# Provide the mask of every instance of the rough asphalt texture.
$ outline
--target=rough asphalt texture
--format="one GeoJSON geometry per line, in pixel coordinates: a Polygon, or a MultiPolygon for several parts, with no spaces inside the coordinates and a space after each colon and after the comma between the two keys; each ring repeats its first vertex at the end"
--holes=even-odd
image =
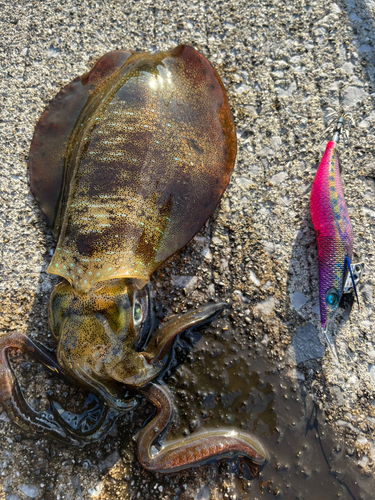
{"type": "MultiPolygon", "coordinates": [[[[355,493],[342,490],[340,498],[370,499],[375,486],[375,356],[374,308],[375,168],[374,149],[375,45],[375,4],[372,0],[324,1],[285,1],[239,0],[235,2],[154,0],[30,2],[18,0],[15,4],[1,2],[0,35],[1,80],[0,215],[0,332],[21,331],[53,347],[46,321],[48,296],[56,280],[45,272],[55,244],[28,189],[27,157],[35,123],[50,99],[77,75],[86,72],[103,53],[117,48],[144,51],[164,50],[184,42],[195,46],[217,69],[227,90],[238,132],[238,157],[232,181],[215,215],[183,253],[173,258],[153,278],[161,318],[205,302],[214,297],[233,302],[226,316],[195,346],[185,362],[168,381],[182,409],[174,430],[176,437],[186,435],[209,418],[208,425],[241,424],[228,409],[241,391],[236,392],[236,379],[228,376],[230,363],[237,363],[239,354],[252,344],[276,374],[274,386],[283,388],[281,380],[288,380],[301,397],[315,405],[347,466],[368,482],[355,493]],[[349,313],[350,299],[337,317],[335,338],[340,363],[336,366],[318,331],[319,321],[316,247],[308,208],[310,188],[321,153],[319,143],[329,109],[341,105],[350,110],[357,125],[352,131],[350,146],[340,146],[344,191],[354,230],[356,260],[367,264],[359,289],[361,309],[349,313]],[[219,380],[224,372],[228,405],[213,398],[209,416],[199,413],[199,390],[203,380],[219,380]],[[204,359],[205,351],[213,367],[217,354],[224,356],[215,370],[203,364],[202,378],[195,374],[194,359],[204,359]],[[234,346],[229,360],[228,345],[234,346]]],[[[38,499],[121,498],[179,499],[300,498],[315,500],[322,498],[314,489],[309,472],[301,468],[299,480],[307,481],[303,494],[299,482],[277,486],[278,479],[254,483],[238,472],[237,462],[210,465],[179,475],[166,476],[144,473],[137,464],[131,435],[140,429],[152,406],[147,406],[118,425],[118,429],[105,442],[80,451],[58,446],[46,439],[33,440],[22,434],[0,409],[0,498],[11,500],[34,498],[38,499]]],[[[26,359],[17,357],[13,360],[30,404],[37,408],[45,403],[46,385],[68,398],[63,387],[26,359]]],[[[203,399],[215,393],[208,387],[203,399]]],[[[81,398],[78,389],[71,398],[81,398]]]]}

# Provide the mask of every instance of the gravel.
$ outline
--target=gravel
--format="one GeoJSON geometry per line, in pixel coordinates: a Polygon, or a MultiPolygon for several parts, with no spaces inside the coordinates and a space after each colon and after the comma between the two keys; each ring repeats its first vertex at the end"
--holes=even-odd
{"type": "Polygon", "coordinates": [[[37,498],[39,495],[39,489],[36,487],[32,485],[25,484],[21,484],[19,487],[19,489],[26,497],[31,498],[37,498]]]}
{"type": "Polygon", "coordinates": [[[294,349],[296,362],[297,364],[302,363],[309,360],[321,358],[323,357],[325,352],[325,348],[320,342],[318,336],[318,331],[316,327],[310,323],[306,323],[308,324],[302,327],[298,327],[296,333],[293,338],[292,345],[294,349]]]}
{"type": "Polygon", "coordinates": [[[303,307],[306,303],[308,299],[305,296],[305,295],[300,292],[295,292],[292,294],[291,301],[292,305],[297,311],[303,307]]]}
{"type": "MultiPolygon", "coordinates": [[[[87,71],[99,56],[115,48],[142,51],[164,50],[180,43],[192,44],[215,65],[227,90],[237,128],[238,154],[232,181],[215,215],[187,248],[156,272],[153,279],[159,321],[213,299],[228,301],[231,309],[199,340],[185,336],[174,351],[181,367],[172,366],[166,381],[175,396],[178,413],[170,434],[176,438],[189,434],[189,424],[198,413],[207,427],[233,422],[257,433],[267,404],[275,407],[293,394],[304,403],[294,421],[304,429],[310,402],[327,428],[324,434],[335,440],[330,445],[347,462],[344,484],[350,474],[360,474],[349,490],[334,482],[342,498],[370,498],[374,487],[375,427],[374,324],[374,262],[375,166],[374,160],[375,34],[375,3],[362,0],[297,2],[290,0],[271,2],[240,0],[235,2],[155,0],[33,2],[24,0],[11,4],[2,3],[0,58],[1,133],[0,164],[0,332],[20,331],[54,348],[47,324],[48,297],[57,279],[45,273],[55,244],[28,188],[27,157],[35,123],[47,104],[65,84],[87,71]],[[342,181],[355,236],[355,259],[367,264],[359,289],[360,311],[348,300],[337,313],[331,334],[335,340],[340,364],[336,365],[319,334],[317,251],[308,208],[310,189],[321,153],[320,143],[328,113],[342,104],[360,126],[352,128],[349,146],[341,145],[342,181]],[[262,378],[274,376],[273,391],[253,399],[248,411],[246,390],[256,390],[248,383],[237,396],[243,373],[251,373],[256,366],[262,378]],[[227,413],[224,394],[244,399],[236,412],[227,413]],[[206,396],[196,396],[204,388],[206,396]],[[276,393],[273,403],[267,398],[276,393]]],[[[142,472],[134,455],[134,437],[148,417],[152,407],[146,405],[120,421],[113,434],[105,442],[75,451],[44,439],[30,439],[0,413],[0,495],[9,500],[24,499],[129,498],[178,499],[258,498],[260,490],[271,499],[291,483],[294,491],[309,500],[322,498],[312,489],[306,494],[303,473],[290,465],[284,482],[275,464],[280,462],[279,453],[289,454],[288,463],[294,464],[298,438],[288,441],[285,437],[293,426],[276,413],[275,436],[267,426],[261,431],[276,457],[255,481],[241,474],[234,460],[169,477],[142,472]],[[264,485],[267,476],[273,485],[269,493],[264,485]]],[[[45,375],[41,368],[22,358],[13,361],[27,398],[37,405],[46,405],[45,387],[61,393],[69,402],[80,401],[80,393],[45,375]]],[[[329,498],[332,481],[325,486],[329,498]]]]}

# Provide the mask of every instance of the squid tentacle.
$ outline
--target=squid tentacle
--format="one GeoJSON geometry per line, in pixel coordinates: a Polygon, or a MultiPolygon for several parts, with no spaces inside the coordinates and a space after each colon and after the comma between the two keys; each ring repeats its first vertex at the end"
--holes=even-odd
{"type": "Polygon", "coordinates": [[[189,467],[196,466],[216,458],[227,458],[237,456],[241,456],[250,460],[257,465],[261,465],[265,463],[267,455],[261,443],[252,435],[232,429],[216,429],[195,434],[188,438],[175,441],[166,444],[161,447],[160,451],[153,453],[151,448],[154,441],[166,428],[172,417],[173,408],[170,394],[165,387],[151,383],[146,386],[137,390],[141,395],[150,400],[156,407],[156,415],[141,431],[138,437],[137,448],[138,459],[144,468],[151,471],[166,472],[178,471],[189,467]]]}
{"type": "Polygon", "coordinates": [[[190,328],[197,327],[213,320],[215,316],[219,314],[228,304],[221,302],[202,306],[197,309],[181,315],[176,316],[156,330],[151,339],[144,354],[150,358],[150,364],[155,364],[161,361],[167,353],[171,343],[178,334],[190,328]]]}
{"type": "MultiPolygon", "coordinates": [[[[38,361],[48,368],[57,376],[65,381],[67,380],[53,355],[45,348],[37,342],[18,332],[0,336],[0,402],[11,420],[29,434],[50,435],[59,441],[69,445],[79,446],[99,439],[107,434],[113,426],[119,415],[112,410],[102,412],[90,429],[87,425],[83,427],[88,433],[81,432],[68,422],[67,415],[57,403],[51,402],[50,407],[47,411],[37,412],[30,407],[24,397],[8,357],[8,350],[13,349],[18,349],[31,355],[38,361]]],[[[83,418],[90,419],[90,412],[95,415],[95,410],[92,406],[83,412],[83,418]]],[[[95,406],[99,407],[98,399],[95,406]]]]}

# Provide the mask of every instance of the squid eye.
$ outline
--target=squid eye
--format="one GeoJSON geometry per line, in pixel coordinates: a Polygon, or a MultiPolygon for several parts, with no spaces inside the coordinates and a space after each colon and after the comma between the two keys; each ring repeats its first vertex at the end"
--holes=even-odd
{"type": "Polygon", "coordinates": [[[139,323],[142,319],[143,316],[142,307],[141,303],[137,300],[135,300],[133,307],[133,319],[135,324],[139,323]]]}
{"type": "Polygon", "coordinates": [[[339,303],[339,296],[338,291],[334,288],[330,288],[327,292],[325,298],[325,300],[328,306],[334,307],[335,306],[339,303]]]}

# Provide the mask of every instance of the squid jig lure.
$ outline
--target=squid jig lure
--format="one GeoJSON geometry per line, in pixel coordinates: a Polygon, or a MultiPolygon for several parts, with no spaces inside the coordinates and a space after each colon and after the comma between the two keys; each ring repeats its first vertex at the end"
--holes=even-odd
{"type": "Polygon", "coordinates": [[[360,265],[352,266],[353,244],[353,231],[344,197],[341,183],[339,161],[337,151],[337,145],[344,128],[344,123],[351,119],[350,114],[340,114],[335,126],[332,139],[328,142],[323,156],[318,168],[312,187],[310,201],[310,211],[317,242],[319,274],[319,293],[321,329],[325,336],[332,353],[333,357],[337,359],[336,351],[333,343],[328,334],[328,326],[340,302],[343,293],[349,291],[352,285],[358,302],[356,285],[360,277],[360,265]]]}

